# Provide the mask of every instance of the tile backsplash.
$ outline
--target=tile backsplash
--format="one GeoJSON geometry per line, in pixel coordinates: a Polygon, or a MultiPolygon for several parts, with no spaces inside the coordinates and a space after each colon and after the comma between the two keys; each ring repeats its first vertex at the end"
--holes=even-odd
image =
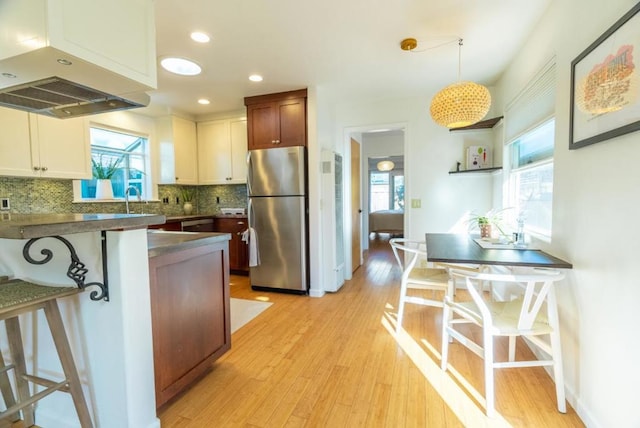
{"type": "MultiPolygon", "coordinates": [[[[10,212],[15,213],[122,213],[126,211],[124,201],[101,203],[97,202],[85,203],[73,203],[73,187],[72,180],[62,179],[0,177],[0,198],[8,198],[10,202],[10,212]]],[[[176,202],[180,195],[180,187],[190,187],[196,189],[196,194],[193,214],[214,214],[219,213],[221,208],[247,208],[247,195],[246,184],[234,185],[183,186],[175,185],[158,185],[158,197],[162,202],[166,197],[169,202],[165,203],[157,201],[139,203],[133,198],[129,203],[131,212],[163,214],[169,216],[183,215],[182,201],[176,202]]]]}

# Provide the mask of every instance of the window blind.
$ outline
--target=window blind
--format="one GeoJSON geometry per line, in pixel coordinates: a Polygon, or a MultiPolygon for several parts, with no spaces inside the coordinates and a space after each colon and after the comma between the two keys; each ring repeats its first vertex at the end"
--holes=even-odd
{"type": "Polygon", "coordinates": [[[555,57],[550,62],[545,65],[532,79],[526,87],[510,102],[506,105],[504,116],[504,145],[512,143],[517,137],[534,128],[550,117],[554,116],[555,106],[556,78],[556,70],[555,57]]]}

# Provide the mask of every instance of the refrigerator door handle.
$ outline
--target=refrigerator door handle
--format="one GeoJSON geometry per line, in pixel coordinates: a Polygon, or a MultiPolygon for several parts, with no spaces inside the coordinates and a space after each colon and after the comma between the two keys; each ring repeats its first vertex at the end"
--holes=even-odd
{"type": "Polygon", "coordinates": [[[246,159],[247,169],[247,186],[248,194],[251,195],[252,193],[251,185],[252,181],[252,176],[253,176],[252,172],[251,151],[249,151],[248,150],[246,159]]]}
{"type": "Polygon", "coordinates": [[[254,226],[252,219],[253,219],[253,213],[252,198],[248,198],[247,218],[247,228],[250,229],[254,226]]]}

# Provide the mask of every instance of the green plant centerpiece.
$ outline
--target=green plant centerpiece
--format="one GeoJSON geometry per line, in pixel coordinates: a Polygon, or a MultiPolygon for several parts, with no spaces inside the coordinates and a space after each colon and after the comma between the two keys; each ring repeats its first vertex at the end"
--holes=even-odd
{"type": "Polygon", "coordinates": [[[190,202],[192,202],[195,196],[195,189],[187,187],[181,187],[180,191],[182,200],[183,203],[190,202]]]}
{"type": "Polygon", "coordinates": [[[121,169],[120,164],[123,158],[121,157],[109,157],[109,160],[104,160],[102,155],[99,155],[96,160],[95,156],[91,158],[92,166],[92,174],[96,181],[96,188],[95,199],[113,199],[113,189],[111,181],[112,177],[121,169]]]}
{"type": "Polygon", "coordinates": [[[492,209],[483,215],[477,214],[472,212],[467,219],[468,225],[473,229],[477,228],[480,232],[482,238],[490,238],[492,234],[492,230],[494,226],[498,231],[501,236],[507,236],[503,229],[503,215],[506,210],[511,209],[509,207],[496,210],[492,209]]]}
{"type": "Polygon", "coordinates": [[[188,187],[181,187],[180,190],[181,195],[183,204],[183,210],[186,215],[190,215],[193,211],[193,207],[192,202],[195,196],[195,189],[188,187]]]}

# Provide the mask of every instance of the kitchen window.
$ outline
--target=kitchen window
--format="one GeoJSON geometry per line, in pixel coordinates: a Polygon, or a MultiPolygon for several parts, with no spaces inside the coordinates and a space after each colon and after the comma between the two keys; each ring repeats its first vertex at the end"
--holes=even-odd
{"type": "Polygon", "coordinates": [[[128,191],[131,198],[136,198],[138,194],[144,199],[149,199],[150,189],[148,181],[148,140],[146,136],[134,134],[124,131],[92,126],[90,130],[91,150],[91,156],[94,173],[94,178],[90,180],[79,180],[79,186],[75,186],[77,191],[76,199],[89,200],[96,199],[96,192],[97,182],[95,172],[96,168],[107,169],[111,168],[115,170],[110,178],[113,190],[114,199],[124,199],[126,189],[133,188],[128,191]]]}

